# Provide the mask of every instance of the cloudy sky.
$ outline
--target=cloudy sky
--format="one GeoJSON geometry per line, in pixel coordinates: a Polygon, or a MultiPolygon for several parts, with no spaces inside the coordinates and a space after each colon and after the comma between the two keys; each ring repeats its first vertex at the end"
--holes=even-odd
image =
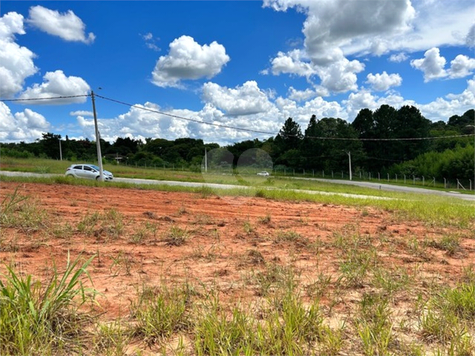
{"type": "Polygon", "coordinates": [[[258,0],[252,1],[46,1],[0,1],[0,99],[29,99],[24,101],[0,100],[0,142],[35,141],[44,132],[52,132],[63,137],[95,139],[90,92],[95,91],[99,127],[102,138],[113,142],[117,137],[175,139],[181,137],[203,138],[205,142],[227,143],[275,135],[288,117],[294,118],[305,129],[311,116],[341,118],[352,122],[361,108],[377,109],[382,103],[394,106],[415,105],[431,121],[447,121],[449,117],[475,107],[475,2],[471,0],[258,0]]]}

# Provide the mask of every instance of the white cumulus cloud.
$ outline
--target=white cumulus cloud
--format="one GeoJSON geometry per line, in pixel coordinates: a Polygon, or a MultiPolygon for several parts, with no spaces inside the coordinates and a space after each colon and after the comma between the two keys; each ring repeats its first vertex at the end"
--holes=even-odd
{"type": "Polygon", "coordinates": [[[151,82],[160,87],[181,87],[181,80],[193,80],[203,78],[212,78],[221,72],[222,68],[230,59],[226,52],[225,47],[215,41],[208,45],[200,45],[191,36],[181,36],[169,44],[170,49],[168,55],[160,57],[152,73],[153,78],[151,82]]]}
{"type": "MultiPolygon", "coordinates": [[[[390,54],[389,61],[402,62],[410,57],[406,54],[447,45],[464,45],[473,43],[475,28],[473,24],[473,14],[475,10],[475,3],[463,0],[459,1],[428,0],[414,1],[408,0],[386,1],[310,0],[264,0],[264,7],[269,7],[277,11],[287,11],[292,8],[305,14],[306,18],[303,24],[304,47],[287,53],[279,52],[271,62],[272,73],[276,75],[285,73],[308,77],[316,73],[321,81],[320,85],[330,92],[342,92],[356,90],[356,75],[359,71],[358,66],[352,73],[347,64],[351,54],[360,56],[390,54]]],[[[458,75],[462,76],[463,70],[449,72],[444,69],[443,58],[434,51],[428,50],[425,58],[412,61],[414,67],[424,71],[426,81],[447,76],[454,77],[458,75]]]]}
{"type": "Polygon", "coordinates": [[[440,51],[439,48],[431,48],[424,53],[424,58],[413,60],[411,62],[411,66],[417,69],[422,71],[424,74],[424,81],[427,82],[434,79],[441,78],[447,76],[447,74],[444,68],[446,63],[446,59],[440,55],[440,51]]]}
{"type": "Polygon", "coordinates": [[[475,69],[475,58],[470,58],[464,55],[458,55],[455,59],[451,61],[451,66],[448,72],[451,78],[460,78],[465,77],[473,73],[475,69]]]}
{"type": "Polygon", "coordinates": [[[34,53],[27,48],[19,45],[15,42],[15,34],[23,35],[25,32],[23,26],[23,16],[14,12],[10,12],[0,18],[0,97],[10,97],[22,89],[24,81],[26,78],[36,73],[37,69],[34,64],[33,60],[35,56],[34,53]]]}
{"type": "Polygon", "coordinates": [[[44,100],[33,101],[36,104],[59,104],[82,103],[88,99],[84,96],[89,93],[90,89],[89,85],[80,77],[72,76],[67,77],[61,70],[57,70],[54,72],[48,72],[43,76],[44,82],[41,84],[35,84],[31,87],[28,88],[20,94],[20,99],[28,99],[45,98],[65,96],[81,96],[62,99],[44,100]]]}
{"type": "Polygon", "coordinates": [[[357,77],[356,73],[363,71],[365,67],[364,64],[356,60],[349,61],[345,57],[343,59],[327,67],[322,67],[318,68],[318,74],[321,79],[321,86],[329,91],[339,93],[350,91],[354,91],[358,89],[357,81],[357,77]]]}
{"type": "Polygon", "coordinates": [[[222,87],[215,83],[210,82],[203,84],[203,93],[202,97],[205,102],[209,103],[222,110],[228,115],[247,115],[265,112],[271,108],[271,105],[266,94],[260,89],[255,81],[247,81],[241,87],[231,88],[222,87]]]}
{"type": "Polygon", "coordinates": [[[466,42],[467,46],[472,47],[470,48],[475,48],[475,22],[470,28],[467,34],[466,38],[466,42]]]}
{"type": "Polygon", "coordinates": [[[69,116],[87,116],[91,117],[93,116],[93,112],[91,111],[81,110],[77,110],[79,111],[74,111],[70,112],[69,116]]]}
{"type": "Polygon", "coordinates": [[[389,61],[398,63],[406,61],[409,58],[407,54],[403,52],[400,53],[394,54],[393,54],[389,57],[389,61]]]}
{"type": "Polygon", "coordinates": [[[398,74],[388,74],[385,70],[383,73],[379,74],[380,73],[374,74],[371,73],[367,75],[367,83],[370,84],[374,91],[385,91],[392,87],[399,86],[402,84],[402,77],[398,74]]]}
{"type": "Polygon", "coordinates": [[[279,52],[275,58],[271,62],[272,68],[272,72],[274,75],[285,74],[294,74],[300,76],[309,77],[316,74],[316,70],[314,68],[311,63],[304,61],[302,57],[303,53],[299,50],[294,50],[287,53],[279,52]]]}
{"type": "Polygon", "coordinates": [[[43,133],[48,131],[50,127],[50,123],[46,121],[45,117],[40,114],[35,112],[30,109],[26,109],[22,112],[12,114],[10,108],[2,102],[0,102],[0,140],[3,142],[16,142],[20,141],[31,142],[41,137],[43,133]]]}
{"type": "Polygon", "coordinates": [[[74,12],[70,10],[66,13],[62,13],[38,5],[30,8],[29,14],[28,23],[37,28],[51,35],[57,36],[67,41],[71,41],[82,42],[87,44],[92,43],[95,39],[95,35],[91,32],[86,37],[85,28],[86,26],[80,18],[74,14],[74,12]]]}
{"type": "Polygon", "coordinates": [[[305,101],[313,98],[319,94],[315,91],[311,89],[301,90],[296,90],[295,88],[291,87],[290,87],[288,91],[288,98],[292,100],[300,102],[301,101],[305,101]]]}
{"type": "Polygon", "coordinates": [[[445,66],[447,61],[444,57],[440,55],[440,50],[437,48],[433,48],[425,52],[424,58],[418,59],[411,61],[411,65],[415,68],[421,70],[424,74],[424,78],[425,82],[441,78],[447,78],[451,79],[458,78],[462,78],[471,75],[475,69],[475,59],[464,55],[458,55],[455,59],[450,62],[450,68],[446,69],[445,66]]]}

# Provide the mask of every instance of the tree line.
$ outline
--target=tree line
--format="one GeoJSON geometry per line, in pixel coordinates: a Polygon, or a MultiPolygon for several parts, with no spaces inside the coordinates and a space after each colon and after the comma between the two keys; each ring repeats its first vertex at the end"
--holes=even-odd
{"type": "MultiPolygon", "coordinates": [[[[261,149],[268,153],[276,169],[291,169],[303,171],[348,171],[348,159],[351,154],[353,171],[376,172],[383,174],[401,174],[450,179],[474,179],[474,152],[475,110],[468,110],[462,116],[455,115],[444,121],[432,122],[424,117],[415,106],[406,106],[396,109],[388,105],[382,105],[376,110],[362,109],[351,123],[339,118],[324,117],[320,119],[312,115],[304,131],[294,119],[288,118],[277,135],[264,140],[255,139],[238,142],[222,147],[233,154],[235,166],[239,157],[249,149],[261,149]],[[450,137],[463,135],[470,135],[466,137],[450,137]]],[[[158,138],[147,138],[145,142],[127,137],[123,138],[119,137],[112,143],[101,140],[102,152],[106,161],[130,165],[164,167],[183,167],[200,171],[205,150],[209,151],[220,146],[216,143],[205,144],[202,139],[184,138],[169,140],[158,138]]],[[[51,133],[43,133],[42,138],[30,143],[5,143],[0,146],[1,155],[26,158],[35,157],[59,159],[61,153],[62,159],[73,161],[94,161],[96,157],[96,143],[87,139],[78,140],[51,133]]]]}

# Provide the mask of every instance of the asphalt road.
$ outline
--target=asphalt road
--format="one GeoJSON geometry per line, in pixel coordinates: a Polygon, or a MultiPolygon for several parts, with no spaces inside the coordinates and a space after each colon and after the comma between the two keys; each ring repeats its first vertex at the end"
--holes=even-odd
{"type": "MultiPolygon", "coordinates": [[[[475,195],[465,194],[453,191],[448,192],[421,188],[384,184],[373,182],[366,182],[339,180],[334,180],[314,178],[301,178],[295,177],[292,179],[305,180],[312,180],[336,184],[354,185],[378,190],[395,191],[399,192],[414,193],[437,195],[442,196],[470,201],[475,201],[475,195]]],[[[206,183],[191,182],[169,181],[144,179],[121,178],[117,177],[113,180],[119,182],[123,182],[135,184],[156,184],[174,186],[197,187],[208,187],[212,189],[236,189],[234,188],[248,189],[248,187],[244,186],[226,184],[206,183]]],[[[295,191],[313,194],[332,195],[341,195],[349,197],[367,199],[365,198],[382,199],[388,199],[388,198],[363,195],[340,193],[323,192],[319,191],[303,190],[299,190],[291,189],[295,191]]],[[[11,176],[42,177],[49,177],[58,176],[58,174],[44,174],[24,172],[20,172],[0,171],[0,175],[11,176]]]]}
{"type": "Polygon", "coordinates": [[[465,194],[461,192],[457,191],[444,191],[405,186],[401,186],[381,183],[373,182],[350,181],[348,180],[335,180],[315,178],[300,178],[296,177],[292,179],[305,180],[313,180],[330,183],[337,184],[351,185],[374,189],[380,190],[400,192],[411,193],[415,193],[435,195],[457,198],[470,201],[475,201],[475,195],[469,194],[465,194]]]}

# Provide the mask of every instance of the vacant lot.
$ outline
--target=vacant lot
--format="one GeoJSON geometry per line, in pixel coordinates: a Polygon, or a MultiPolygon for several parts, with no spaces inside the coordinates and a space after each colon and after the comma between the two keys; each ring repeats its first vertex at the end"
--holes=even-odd
{"type": "Polygon", "coordinates": [[[435,354],[472,355],[475,349],[474,331],[475,303],[475,243],[473,227],[441,226],[404,218],[397,213],[369,207],[352,207],[310,202],[289,202],[252,197],[220,197],[207,190],[197,193],[184,193],[98,187],[2,182],[0,186],[0,199],[3,203],[3,217],[0,237],[1,281],[8,265],[22,275],[31,274],[33,280],[48,281],[55,265],[60,273],[70,253],[72,259],[95,257],[87,269],[96,292],[96,304],[85,304],[80,308],[92,318],[82,335],[72,342],[79,351],[94,354],[245,354],[386,354],[435,354]],[[184,293],[187,297],[179,324],[159,333],[150,321],[167,312],[153,309],[144,323],[142,312],[152,305],[178,305],[184,293]],[[459,293],[467,300],[460,305],[449,305],[451,293],[459,293]],[[242,315],[244,325],[254,333],[248,336],[237,324],[236,315],[242,315]],[[305,321],[303,326],[287,319],[292,315],[305,321]],[[296,309],[286,315],[287,301],[296,309]]]}

